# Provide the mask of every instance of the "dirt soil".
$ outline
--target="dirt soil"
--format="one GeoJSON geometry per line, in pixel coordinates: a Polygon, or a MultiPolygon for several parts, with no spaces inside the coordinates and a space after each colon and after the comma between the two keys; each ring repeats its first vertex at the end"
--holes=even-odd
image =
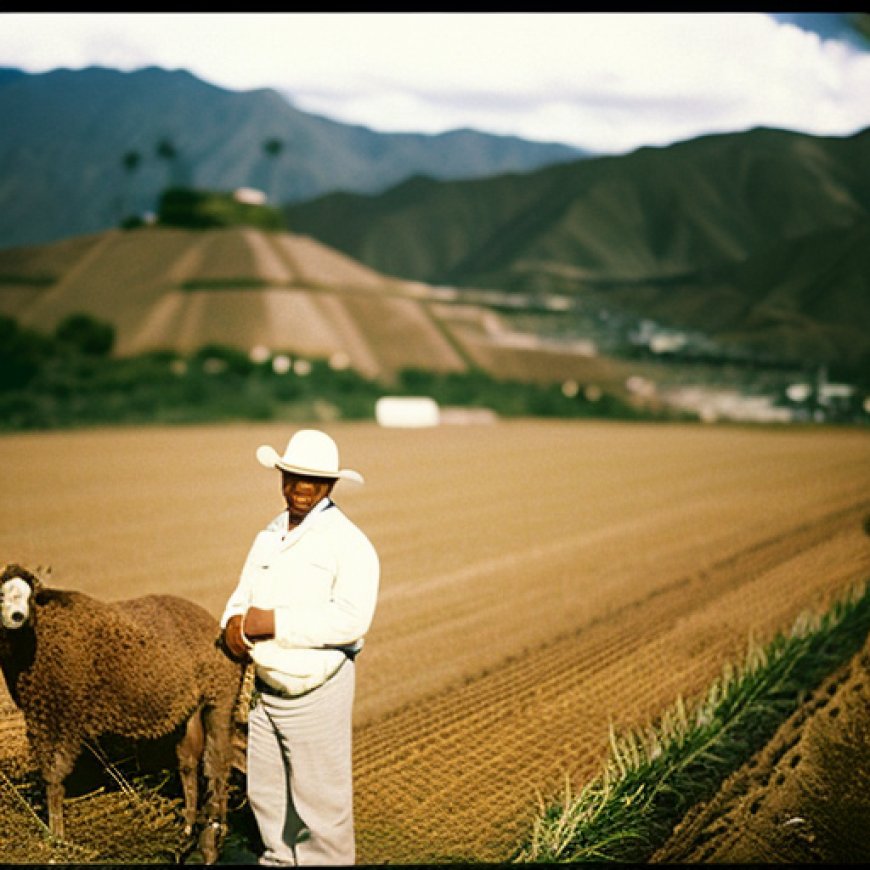
{"type": "MultiPolygon", "coordinates": [[[[376,543],[383,569],[378,612],[357,665],[354,752],[358,859],[362,864],[506,861],[527,831],[540,799],[561,793],[567,776],[578,787],[598,773],[608,750],[608,731],[645,724],[676,700],[701,694],[727,663],[741,659],[751,638],[763,643],[806,611],[821,612],[856,583],[870,579],[870,541],[863,526],[870,509],[870,440],[864,431],[820,428],[778,429],[571,422],[517,421],[419,430],[380,429],[371,423],[326,426],[342,446],[342,464],[364,472],[366,486],[338,485],[335,499],[376,543]]],[[[5,561],[52,565],[56,584],[110,599],[172,588],[220,614],[254,534],[281,507],[277,481],[253,460],[257,445],[267,442],[282,450],[292,426],[256,425],[18,435],[0,439],[5,492],[0,505],[0,551],[5,561]]],[[[16,710],[0,698],[0,781],[18,785],[28,764],[26,742],[16,710]]],[[[0,787],[0,827],[26,816],[20,800],[0,787]]],[[[798,809],[786,829],[810,831],[810,810],[798,809]]],[[[779,770],[789,782],[812,755],[802,747],[800,763],[779,770]]],[[[862,744],[837,738],[847,759],[862,744]]],[[[115,842],[131,836],[118,813],[115,842]]],[[[74,836],[86,846],[92,825],[83,825],[74,836]]],[[[850,728],[866,742],[866,718],[850,728]]],[[[838,702],[840,725],[853,707],[838,702]]]]}
{"type": "Polygon", "coordinates": [[[808,864],[814,863],[857,864],[870,862],[870,661],[870,641],[860,654],[828,680],[784,723],[766,747],[726,781],[713,799],[693,809],[675,830],[668,841],[653,857],[651,863],[808,864]]]}

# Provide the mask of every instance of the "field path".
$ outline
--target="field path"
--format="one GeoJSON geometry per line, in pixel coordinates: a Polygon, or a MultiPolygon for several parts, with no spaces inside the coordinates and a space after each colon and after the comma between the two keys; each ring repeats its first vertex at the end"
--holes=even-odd
{"type": "MultiPolygon", "coordinates": [[[[742,656],[751,635],[763,641],[807,610],[821,610],[856,582],[870,578],[870,540],[862,528],[870,509],[870,439],[865,431],[816,428],[776,429],[514,420],[486,426],[391,431],[356,422],[327,426],[342,447],[342,463],[365,473],[366,487],[339,484],[335,499],[369,534],[381,554],[383,577],[379,608],[358,667],[355,731],[356,809],[360,862],[385,863],[504,860],[525,832],[540,793],[550,797],[570,778],[578,786],[596,774],[607,749],[608,728],[643,724],[676,700],[701,691],[726,663],[742,656]]],[[[52,564],[57,584],[114,599],[170,587],[220,613],[255,531],[281,508],[276,480],[252,459],[258,443],[283,447],[293,428],[261,425],[20,435],[0,438],[5,495],[0,508],[0,543],[5,561],[52,564]]],[[[12,712],[0,737],[0,757],[15,744],[12,712]]]]}

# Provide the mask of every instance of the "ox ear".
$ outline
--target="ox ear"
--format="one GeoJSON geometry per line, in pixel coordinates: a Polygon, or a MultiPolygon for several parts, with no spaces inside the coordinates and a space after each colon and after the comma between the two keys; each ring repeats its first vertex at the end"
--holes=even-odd
{"type": "Polygon", "coordinates": [[[33,580],[32,585],[34,598],[44,591],[52,573],[51,565],[47,566],[40,565],[35,567],[31,574],[33,580]]]}

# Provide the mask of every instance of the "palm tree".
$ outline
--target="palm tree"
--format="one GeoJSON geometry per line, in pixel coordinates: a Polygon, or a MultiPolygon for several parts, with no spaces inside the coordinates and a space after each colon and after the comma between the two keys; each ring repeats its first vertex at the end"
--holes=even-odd
{"type": "Polygon", "coordinates": [[[178,152],[172,141],[167,137],[163,137],[158,142],[156,148],[156,156],[167,163],[167,187],[174,187],[174,167],[178,156],[178,152]]]}
{"type": "Polygon", "coordinates": [[[130,174],[131,174],[137,169],[141,162],[142,158],[141,153],[135,150],[125,152],[122,159],[122,164],[125,170],[130,174]]]}
{"type": "Polygon", "coordinates": [[[130,208],[128,202],[132,185],[132,179],[142,160],[142,156],[140,152],[136,150],[129,150],[123,154],[121,162],[126,177],[125,188],[122,193],[120,206],[119,223],[123,223],[132,216],[128,214],[130,208]]]}
{"type": "Polygon", "coordinates": [[[267,185],[267,194],[269,199],[273,199],[275,176],[275,168],[278,158],[284,149],[284,142],[281,138],[272,137],[265,140],[262,144],[262,148],[269,161],[269,169],[267,185]]]}

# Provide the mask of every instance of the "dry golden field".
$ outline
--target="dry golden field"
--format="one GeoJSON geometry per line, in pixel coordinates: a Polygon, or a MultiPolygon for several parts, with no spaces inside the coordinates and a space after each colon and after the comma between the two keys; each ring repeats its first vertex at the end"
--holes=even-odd
{"type": "MultiPolygon", "coordinates": [[[[608,728],[644,723],[682,696],[699,692],[745,649],[750,635],[763,642],[805,610],[821,610],[855,582],[870,578],[870,541],[862,526],[870,510],[870,439],[865,431],[821,428],[762,429],[661,424],[504,420],[491,426],[444,426],[432,429],[382,429],[364,422],[326,426],[341,444],[343,464],[363,471],[367,485],[338,484],[334,498],[372,538],[382,557],[382,586],[378,611],[358,666],[355,736],[358,860],[369,863],[505,860],[526,830],[538,797],[561,790],[566,774],[579,785],[595,775],[607,750],[608,728]]],[[[52,565],[54,584],[111,600],[161,590],[186,595],[219,615],[255,532],[282,507],[277,477],[256,464],[253,451],[263,442],[282,448],[293,429],[275,423],[228,426],[109,430],[11,435],[0,438],[4,496],[0,505],[0,561],[52,565]]],[[[0,764],[26,751],[19,721],[8,699],[0,699],[0,764]]]]}

